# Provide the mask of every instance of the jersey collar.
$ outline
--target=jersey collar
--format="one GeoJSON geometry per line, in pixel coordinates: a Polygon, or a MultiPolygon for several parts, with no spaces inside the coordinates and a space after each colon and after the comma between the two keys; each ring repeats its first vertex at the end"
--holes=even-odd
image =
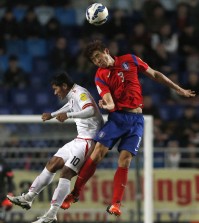
{"type": "Polygon", "coordinates": [[[72,88],[70,90],[66,96],[66,99],[69,100],[71,98],[72,94],[72,92],[73,94],[76,86],[76,84],[74,84],[72,88]]]}

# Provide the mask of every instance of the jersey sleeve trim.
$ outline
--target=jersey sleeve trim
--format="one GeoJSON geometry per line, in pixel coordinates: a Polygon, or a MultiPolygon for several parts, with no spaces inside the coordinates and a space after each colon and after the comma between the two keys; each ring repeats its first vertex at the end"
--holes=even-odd
{"type": "Polygon", "coordinates": [[[89,103],[85,104],[82,108],[82,110],[90,106],[94,106],[93,105],[92,103],[89,103]]]}
{"type": "Polygon", "coordinates": [[[95,78],[95,82],[99,82],[102,83],[102,84],[107,86],[107,85],[104,81],[97,77],[95,78]]]}
{"type": "Polygon", "coordinates": [[[134,62],[136,66],[138,66],[138,62],[136,56],[132,54],[132,57],[134,62]]]}

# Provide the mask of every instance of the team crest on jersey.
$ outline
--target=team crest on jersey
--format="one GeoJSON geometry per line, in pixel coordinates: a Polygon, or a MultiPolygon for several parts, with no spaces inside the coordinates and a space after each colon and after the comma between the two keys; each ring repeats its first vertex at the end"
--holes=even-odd
{"type": "Polygon", "coordinates": [[[88,99],[86,94],[84,93],[83,92],[80,96],[80,100],[85,101],[88,99]]]}
{"type": "Polygon", "coordinates": [[[101,131],[100,131],[98,136],[100,137],[98,138],[103,138],[105,136],[105,132],[101,131]]]}
{"type": "Polygon", "coordinates": [[[123,62],[125,63],[122,63],[122,66],[124,70],[129,70],[129,64],[127,62],[123,62]]]}

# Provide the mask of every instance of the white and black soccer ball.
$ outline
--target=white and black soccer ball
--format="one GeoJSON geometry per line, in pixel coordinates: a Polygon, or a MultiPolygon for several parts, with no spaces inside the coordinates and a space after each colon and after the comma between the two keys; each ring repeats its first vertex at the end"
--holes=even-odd
{"type": "Polygon", "coordinates": [[[108,19],[108,9],[103,4],[99,3],[95,3],[91,5],[87,8],[86,13],[86,18],[87,20],[90,24],[98,26],[104,24],[108,19]]]}

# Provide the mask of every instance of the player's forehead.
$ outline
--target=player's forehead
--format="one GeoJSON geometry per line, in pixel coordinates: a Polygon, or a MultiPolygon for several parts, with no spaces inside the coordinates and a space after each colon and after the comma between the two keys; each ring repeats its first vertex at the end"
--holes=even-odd
{"type": "Polygon", "coordinates": [[[57,90],[55,89],[60,89],[62,87],[55,84],[52,84],[52,89],[57,90]]]}
{"type": "Polygon", "coordinates": [[[103,53],[104,55],[104,52],[97,50],[93,51],[93,52],[91,56],[91,59],[93,59],[97,57],[102,55],[103,53]]]}

